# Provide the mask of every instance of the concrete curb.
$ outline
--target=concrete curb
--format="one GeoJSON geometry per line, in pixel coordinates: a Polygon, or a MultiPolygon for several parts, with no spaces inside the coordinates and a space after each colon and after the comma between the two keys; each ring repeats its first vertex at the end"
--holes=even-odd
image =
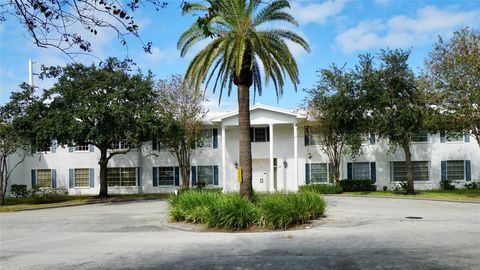
{"type": "Polygon", "coordinates": [[[343,197],[372,198],[392,199],[409,200],[416,200],[431,201],[446,202],[461,203],[480,204],[480,201],[466,200],[459,200],[443,199],[427,198],[423,198],[417,197],[419,198],[406,197],[386,196],[365,195],[361,195],[341,194],[323,194],[323,196],[328,197],[343,197]]]}
{"type": "MultiPolygon", "coordinates": [[[[156,200],[165,200],[167,199],[157,198],[138,198],[136,199],[125,199],[109,201],[97,201],[80,203],[61,205],[51,206],[35,208],[30,208],[20,209],[12,211],[10,212],[17,212],[28,211],[41,210],[59,208],[70,207],[77,206],[81,206],[99,204],[103,204],[129,202],[145,201],[156,200]]],[[[8,213],[6,212],[0,212],[1,213],[8,213]]]]}

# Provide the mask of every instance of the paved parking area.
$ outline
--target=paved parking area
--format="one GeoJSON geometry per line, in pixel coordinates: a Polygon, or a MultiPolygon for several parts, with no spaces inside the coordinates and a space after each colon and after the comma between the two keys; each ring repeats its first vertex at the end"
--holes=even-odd
{"type": "Polygon", "coordinates": [[[480,269],[480,204],[396,199],[344,197],[328,197],[328,213],[324,224],[307,230],[255,233],[191,232],[176,230],[166,223],[167,201],[149,201],[92,205],[0,214],[0,269],[311,269],[480,269]],[[422,217],[422,219],[409,219],[405,217],[422,217]]]}

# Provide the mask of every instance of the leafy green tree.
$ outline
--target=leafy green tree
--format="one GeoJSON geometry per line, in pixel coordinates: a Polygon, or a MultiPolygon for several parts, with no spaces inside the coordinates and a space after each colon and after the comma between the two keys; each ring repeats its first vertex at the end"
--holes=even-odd
{"type": "Polygon", "coordinates": [[[407,63],[410,52],[401,50],[382,50],[380,54],[380,64],[378,70],[374,65],[374,60],[368,55],[360,57],[360,64],[357,70],[359,79],[361,77],[361,85],[360,90],[364,97],[363,103],[367,104],[365,113],[371,120],[372,125],[372,130],[382,138],[388,139],[390,146],[394,149],[399,146],[404,150],[405,156],[407,175],[407,194],[415,194],[412,170],[411,149],[410,150],[411,136],[422,130],[424,126],[424,117],[426,110],[425,99],[425,95],[417,85],[417,78],[407,63]]]}
{"type": "Polygon", "coordinates": [[[209,0],[204,3],[193,3],[184,5],[184,13],[199,12],[206,12],[205,16],[202,16],[182,34],[177,44],[183,57],[197,43],[206,39],[211,40],[192,60],[186,72],[184,85],[193,87],[198,91],[204,82],[206,88],[211,80],[216,75],[213,91],[220,89],[220,99],[225,88],[231,93],[233,85],[237,86],[238,106],[240,165],[242,172],[241,194],[250,199],[252,195],[252,166],[249,105],[250,101],[250,88],[253,84],[254,94],[262,94],[262,82],[261,73],[264,73],[266,86],[272,80],[277,96],[282,94],[287,76],[292,82],[295,89],[299,82],[298,69],[296,62],[289,50],[286,42],[290,41],[301,46],[306,50],[310,50],[306,41],[299,35],[291,31],[273,27],[265,28],[268,24],[282,22],[297,25],[296,21],[285,9],[290,7],[289,2],[284,0],[271,1],[260,10],[260,0],[209,0]]]}
{"type": "Polygon", "coordinates": [[[152,74],[144,76],[141,72],[133,73],[129,61],[121,61],[111,58],[97,65],[86,66],[82,64],[70,64],[64,67],[52,67],[45,70],[42,76],[53,77],[58,77],[58,81],[50,89],[46,90],[41,98],[26,117],[36,116],[34,121],[27,121],[23,118],[16,119],[18,124],[24,122],[31,126],[33,132],[29,134],[31,144],[35,147],[49,146],[52,139],[56,139],[59,145],[93,145],[100,150],[100,158],[98,163],[100,168],[100,197],[108,197],[107,176],[107,166],[109,161],[113,156],[126,153],[139,146],[141,142],[151,138],[152,128],[158,124],[159,119],[154,110],[154,106],[156,98],[153,88],[152,74]],[[118,145],[121,140],[123,146],[116,150],[112,145],[118,145]]]}
{"type": "Polygon", "coordinates": [[[13,123],[14,119],[23,115],[26,113],[26,107],[29,103],[30,98],[33,92],[33,88],[25,84],[20,87],[24,90],[22,91],[12,93],[10,101],[6,104],[0,107],[0,187],[0,196],[1,198],[0,205],[3,205],[10,177],[13,171],[24,161],[28,148],[25,137],[25,134],[22,130],[16,129],[13,123]]]}
{"type": "Polygon", "coordinates": [[[310,137],[310,144],[318,145],[323,152],[328,156],[331,165],[332,177],[335,182],[340,181],[340,165],[342,154],[348,151],[350,155],[355,155],[359,153],[361,144],[361,136],[364,130],[362,109],[355,94],[355,84],[354,73],[350,71],[347,72],[343,69],[333,64],[329,69],[323,69],[319,71],[319,80],[318,84],[315,88],[306,90],[307,95],[305,108],[308,115],[308,119],[306,123],[310,137]]]}
{"type": "Polygon", "coordinates": [[[467,131],[471,131],[480,147],[480,32],[468,27],[455,32],[450,40],[446,41],[440,37],[433,50],[429,54],[426,60],[425,81],[430,94],[431,100],[436,109],[433,112],[433,117],[429,118],[429,124],[437,130],[445,130],[451,133],[459,134],[467,131]]]}
{"type": "Polygon", "coordinates": [[[174,154],[177,159],[182,179],[182,183],[181,187],[184,189],[189,188],[192,147],[202,132],[202,125],[201,121],[204,117],[207,111],[202,104],[203,99],[202,92],[196,91],[192,88],[186,87],[182,87],[183,80],[181,75],[176,74],[165,80],[160,80],[156,88],[159,98],[157,105],[157,111],[162,116],[163,122],[159,129],[158,133],[163,135],[157,137],[157,141],[164,147],[170,150],[174,154]]]}

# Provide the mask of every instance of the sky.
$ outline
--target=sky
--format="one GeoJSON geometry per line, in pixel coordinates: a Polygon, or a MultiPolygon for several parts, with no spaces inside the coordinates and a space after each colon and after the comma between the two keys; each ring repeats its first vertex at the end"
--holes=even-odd
{"type": "MultiPolygon", "coordinates": [[[[264,87],[262,96],[255,97],[255,102],[289,109],[300,107],[305,97],[303,89],[312,88],[316,83],[318,70],[328,68],[332,63],[349,68],[356,64],[359,54],[370,53],[375,55],[382,48],[394,49],[399,48],[411,50],[409,63],[416,72],[420,72],[426,57],[440,34],[444,38],[450,37],[455,30],[468,26],[479,29],[480,23],[480,0],[460,1],[402,1],[398,0],[354,1],[313,1],[300,0],[291,2],[291,13],[298,21],[300,26],[288,28],[296,31],[309,42],[311,49],[309,54],[293,44],[288,46],[297,61],[300,75],[300,84],[296,93],[290,82],[286,83],[283,95],[277,99],[272,85],[264,87]]],[[[147,6],[136,11],[134,18],[139,26],[142,39],[153,43],[152,54],[144,53],[140,41],[129,38],[128,49],[120,44],[113,31],[101,30],[97,36],[90,36],[94,55],[78,57],[75,61],[87,64],[97,63],[102,59],[112,56],[120,58],[131,57],[144,72],[150,70],[158,80],[175,73],[183,74],[192,58],[208,40],[196,45],[183,59],[176,47],[176,43],[181,33],[196,20],[192,15],[181,16],[180,0],[169,0],[167,8],[156,11],[147,6]]],[[[11,91],[17,91],[20,83],[28,81],[28,58],[34,61],[34,72],[38,73],[40,65],[64,65],[73,61],[55,48],[37,48],[26,32],[13,17],[7,17],[7,21],[0,24],[0,105],[8,102],[11,91]]],[[[211,112],[236,110],[237,100],[235,93],[228,97],[224,95],[219,105],[218,94],[208,90],[205,105],[211,112]]],[[[34,75],[34,85],[40,89],[50,87],[53,81],[41,81],[34,75]]],[[[274,23],[271,27],[286,27],[274,23]]]]}

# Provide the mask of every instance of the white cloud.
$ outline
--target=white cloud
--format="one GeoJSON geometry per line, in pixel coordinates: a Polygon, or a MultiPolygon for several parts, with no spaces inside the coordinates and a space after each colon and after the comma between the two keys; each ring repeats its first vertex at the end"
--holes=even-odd
{"type": "Polygon", "coordinates": [[[312,23],[323,24],[330,18],[340,13],[343,9],[345,5],[345,1],[329,0],[321,3],[316,2],[312,2],[307,4],[299,1],[293,2],[291,5],[291,13],[293,17],[297,19],[300,24],[307,24],[312,23]]]}
{"type": "Polygon", "coordinates": [[[416,14],[411,17],[401,15],[392,17],[386,21],[378,20],[361,21],[356,26],[349,28],[338,34],[335,40],[336,45],[339,46],[342,51],[351,53],[357,51],[383,47],[407,47],[417,45],[425,44],[434,40],[437,35],[447,35],[460,27],[474,24],[479,22],[480,10],[468,11],[459,11],[448,9],[442,10],[432,6],[427,6],[417,10],[416,14]]]}
{"type": "Polygon", "coordinates": [[[180,58],[179,52],[175,48],[171,48],[163,50],[158,47],[152,47],[152,53],[150,54],[141,52],[147,62],[159,62],[176,63],[180,58]]]}

